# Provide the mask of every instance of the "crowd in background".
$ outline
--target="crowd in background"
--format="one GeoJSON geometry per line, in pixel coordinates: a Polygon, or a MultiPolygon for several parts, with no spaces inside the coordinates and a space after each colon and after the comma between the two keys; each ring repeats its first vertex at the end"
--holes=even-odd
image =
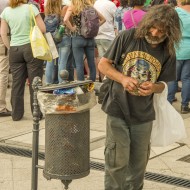
{"type": "MultiPolygon", "coordinates": [[[[189,106],[190,96],[190,49],[189,45],[190,39],[190,30],[188,26],[190,23],[190,0],[180,0],[177,2],[174,0],[119,0],[34,0],[9,0],[9,7],[2,10],[1,19],[1,32],[7,33],[11,33],[11,41],[6,37],[1,34],[0,45],[9,52],[9,60],[10,70],[13,76],[13,82],[11,98],[12,112],[12,116],[13,120],[19,120],[23,117],[24,111],[24,85],[27,78],[29,81],[29,86],[31,97],[31,110],[33,99],[32,97],[33,91],[30,84],[35,76],[43,76],[43,68],[45,65],[45,84],[61,83],[62,81],[59,75],[59,71],[66,69],[69,73],[69,80],[82,80],[89,79],[93,81],[99,80],[101,82],[104,77],[98,70],[97,66],[100,59],[111,45],[116,36],[123,31],[138,27],[138,24],[149,9],[156,4],[170,4],[175,8],[181,19],[183,26],[183,34],[181,43],[178,50],[176,46],[177,60],[177,79],[169,84],[169,93],[168,100],[172,103],[175,99],[175,94],[178,88],[177,82],[182,80],[182,113],[186,113],[190,112],[189,106]],[[50,62],[43,62],[37,59],[33,60],[30,46],[29,35],[30,25],[29,12],[26,13],[27,7],[27,3],[33,4],[33,8],[37,22],[43,32],[49,32],[53,33],[54,31],[49,30],[45,22],[47,17],[54,16],[58,19],[58,23],[65,26],[65,32],[61,42],[56,45],[60,57],[50,62]],[[89,6],[93,6],[97,11],[99,16],[99,31],[96,37],[92,38],[85,38],[80,34],[81,27],[81,23],[80,19],[82,10],[89,6]],[[33,66],[27,64],[34,60],[33,66]],[[24,23],[25,27],[21,29],[18,25],[23,26],[24,23]],[[13,14],[17,14],[17,17],[14,18],[13,14]],[[28,20],[24,19],[27,14],[28,20]],[[12,31],[8,32],[8,27],[12,31]],[[27,34],[23,38],[23,33],[27,34]],[[18,11],[22,10],[22,14],[18,11]],[[21,63],[17,65],[14,63],[21,63]]],[[[8,79],[6,79],[3,85],[0,84],[1,91],[5,94],[0,96],[0,116],[10,116],[11,112],[6,108],[5,97],[8,79]]],[[[6,69],[0,73],[0,78],[3,72],[3,77],[8,76],[8,65],[6,69]]],[[[8,58],[8,53],[5,54],[4,57],[8,58]]],[[[4,60],[6,58],[1,58],[0,61],[4,60]]]]}

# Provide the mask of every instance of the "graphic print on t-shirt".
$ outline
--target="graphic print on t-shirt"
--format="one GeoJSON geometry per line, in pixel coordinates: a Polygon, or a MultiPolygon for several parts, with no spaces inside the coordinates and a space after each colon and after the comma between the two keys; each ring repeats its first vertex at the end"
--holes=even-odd
{"type": "MultiPolygon", "coordinates": [[[[147,53],[140,51],[134,51],[129,53],[128,53],[125,58],[122,66],[123,68],[123,74],[130,77],[135,78],[139,83],[140,84],[146,81],[150,81],[154,83],[155,83],[160,73],[161,69],[161,65],[159,61],[154,57],[147,53]]],[[[137,91],[132,94],[137,95],[138,95],[137,91]]]]}

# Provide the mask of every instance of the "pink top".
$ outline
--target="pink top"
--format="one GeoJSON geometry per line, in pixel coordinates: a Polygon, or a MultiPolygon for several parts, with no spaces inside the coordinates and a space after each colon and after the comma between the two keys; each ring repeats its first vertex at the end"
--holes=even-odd
{"type": "Polygon", "coordinates": [[[143,16],[147,13],[146,12],[140,9],[133,9],[135,10],[131,10],[127,11],[124,13],[123,22],[126,28],[126,29],[130,29],[131,28],[137,27],[138,23],[142,20],[143,16]],[[133,16],[133,20],[131,16],[131,14],[133,16]]]}

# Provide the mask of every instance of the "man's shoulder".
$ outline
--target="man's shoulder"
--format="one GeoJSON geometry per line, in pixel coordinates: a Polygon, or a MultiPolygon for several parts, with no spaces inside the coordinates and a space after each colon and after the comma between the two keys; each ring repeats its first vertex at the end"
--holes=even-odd
{"type": "Polygon", "coordinates": [[[133,28],[129,30],[124,30],[119,33],[119,37],[125,39],[130,38],[130,40],[133,40],[134,38],[135,32],[135,28],[133,28]]]}

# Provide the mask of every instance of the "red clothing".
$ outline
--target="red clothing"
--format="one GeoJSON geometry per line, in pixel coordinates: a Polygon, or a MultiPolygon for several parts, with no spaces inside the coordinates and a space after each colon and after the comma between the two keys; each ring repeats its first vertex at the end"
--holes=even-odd
{"type": "Polygon", "coordinates": [[[120,1],[118,0],[112,0],[113,4],[114,2],[116,6],[119,7],[120,5],[120,1]]]}
{"type": "Polygon", "coordinates": [[[33,0],[36,2],[40,4],[40,12],[42,12],[43,14],[44,10],[44,0],[33,0]]]}

